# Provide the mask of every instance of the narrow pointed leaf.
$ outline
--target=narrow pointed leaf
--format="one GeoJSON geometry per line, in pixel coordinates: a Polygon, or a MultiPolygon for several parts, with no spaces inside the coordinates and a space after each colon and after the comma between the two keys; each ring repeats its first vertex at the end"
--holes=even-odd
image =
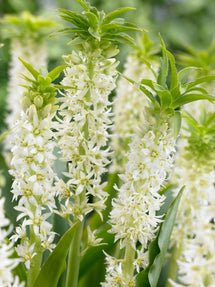
{"type": "Polygon", "coordinates": [[[75,25],[75,26],[82,27],[88,30],[89,24],[87,20],[84,16],[76,12],[71,11],[64,9],[58,9],[59,12],[61,12],[61,14],[60,16],[67,21],[68,21],[75,25]]]}
{"type": "MultiPolygon", "coordinates": [[[[120,75],[125,78],[127,80],[137,88],[143,92],[154,104],[156,100],[151,92],[147,90],[144,86],[137,83],[131,79],[122,74],[120,75]]],[[[150,86],[152,81],[150,80],[143,80],[144,84],[148,83],[150,86]]]]}
{"type": "Polygon", "coordinates": [[[164,86],[166,85],[166,81],[168,74],[168,59],[167,55],[165,51],[165,46],[163,41],[161,37],[160,35],[160,37],[162,48],[163,54],[161,60],[161,65],[160,70],[157,81],[160,85],[164,86]]]}
{"type": "Polygon", "coordinates": [[[77,37],[75,38],[68,43],[68,45],[78,45],[83,43],[84,41],[85,43],[85,39],[82,37],[77,37]]]}
{"type": "Polygon", "coordinates": [[[32,66],[33,65],[31,65],[23,60],[19,57],[18,58],[23,64],[26,68],[32,75],[37,81],[38,75],[39,77],[39,72],[35,70],[32,66]]]}
{"type": "Polygon", "coordinates": [[[134,40],[133,38],[126,34],[122,33],[116,35],[110,34],[109,33],[103,37],[113,42],[120,43],[132,46],[132,47],[136,47],[135,44],[134,40]]]}
{"type": "Polygon", "coordinates": [[[121,7],[123,8],[118,8],[118,9],[106,15],[106,17],[104,19],[103,24],[105,24],[109,23],[120,15],[128,11],[135,10],[136,10],[135,8],[127,7],[121,7]]]}
{"type": "Polygon", "coordinates": [[[211,101],[211,102],[215,100],[215,98],[209,95],[200,94],[196,93],[198,94],[190,93],[192,94],[189,94],[176,98],[174,102],[172,104],[172,108],[175,109],[184,105],[191,102],[199,100],[207,100],[211,101]]]}
{"type": "Polygon", "coordinates": [[[215,80],[215,75],[210,75],[206,76],[199,78],[196,80],[192,82],[185,84],[184,86],[188,91],[188,89],[193,87],[202,83],[209,82],[215,80]]]}
{"type": "Polygon", "coordinates": [[[88,11],[89,9],[89,7],[85,1],[81,0],[74,0],[77,2],[83,7],[85,11],[88,11]]]}
{"type": "Polygon", "coordinates": [[[53,251],[49,256],[43,265],[33,287],[39,287],[43,286],[50,287],[56,287],[59,279],[65,267],[67,254],[69,250],[73,236],[77,227],[78,222],[77,222],[64,234],[53,251]]]}
{"type": "Polygon", "coordinates": [[[156,287],[160,274],[165,256],[169,243],[170,238],[175,221],[176,216],[178,207],[182,194],[184,187],[182,187],[177,196],[168,209],[164,218],[164,220],[160,227],[157,237],[150,243],[149,248],[149,264],[147,268],[141,272],[136,276],[136,287],[156,287]]]}
{"type": "Polygon", "coordinates": [[[96,30],[98,26],[98,19],[94,13],[90,12],[85,12],[83,13],[87,16],[90,26],[94,29],[92,30],[96,30]]]}
{"type": "Polygon", "coordinates": [[[169,51],[165,49],[165,51],[168,57],[170,63],[171,71],[171,80],[170,89],[171,91],[176,87],[178,86],[178,75],[175,63],[175,59],[174,57],[169,51]]]}
{"type": "Polygon", "coordinates": [[[207,126],[211,124],[211,123],[215,121],[215,113],[212,113],[208,118],[205,123],[205,126],[207,126]]]}
{"type": "Polygon", "coordinates": [[[67,67],[69,66],[67,65],[63,65],[59,66],[53,69],[52,71],[48,73],[47,77],[50,77],[52,81],[53,81],[58,78],[61,72],[67,67]]]}
{"type": "Polygon", "coordinates": [[[205,89],[201,87],[198,86],[191,88],[186,91],[186,93],[188,93],[196,91],[197,93],[197,91],[203,94],[207,94],[208,93],[206,89],[205,89]]]}
{"type": "Polygon", "coordinates": [[[187,67],[183,69],[178,72],[178,78],[179,82],[183,84],[184,83],[185,83],[187,79],[191,72],[195,71],[196,70],[198,69],[195,67],[187,67]]]}
{"type": "Polygon", "coordinates": [[[130,25],[126,25],[126,23],[122,25],[120,25],[116,23],[112,23],[112,24],[103,25],[102,27],[102,31],[104,32],[111,33],[113,30],[113,33],[119,33],[129,31],[142,31],[142,29],[135,25],[136,26],[130,25]]]}

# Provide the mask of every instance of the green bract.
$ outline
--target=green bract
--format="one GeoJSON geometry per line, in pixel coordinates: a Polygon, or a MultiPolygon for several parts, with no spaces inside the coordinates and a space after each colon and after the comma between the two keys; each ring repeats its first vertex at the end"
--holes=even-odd
{"type": "Polygon", "coordinates": [[[174,56],[167,50],[163,41],[160,36],[163,55],[161,59],[161,64],[160,71],[157,78],[157,81],[147,80],[143,79],[140,83],[136,83],[130,79],[124,76],[128,80],[132,83],[136,85],[151,101],[154,105],[155,110],[160,114],[166,114],[166,116],[170,117],[174,116],[174,133],[176,138],[180,130],[181,122],[181,114],[179,110],[183,105],[199,100],[208,100],[212,102],[215,100],[215,98],[208,94],[207,90],[199,86],[200,84],[214,80],[215,80],[215,75],[210,75],[198,78],[196,80],[189,82],[184,82],[184,78],[188,75],[189,70],[187,68],[183,69],[178,72],[176,67],[175,60],[174,56]],[[148,87],[156,93],[156,97],[147,89],[148,87]]]}
{"type": "Polygon", "coordinates": [[[45,19],[41,17],[36,17],[30,14],[30,12],[26,11],[22,13],[21,12],[20,16],[6,15],[3,19],[2,17],[1,22],[3,26],[1,31],[3,38],[32,38],[38,40],[42,38],[52,32],[55,27],[59,25],[58,23],[48,19],[45,19]]]}
{"type": "Polygon", "coordinates": [[[186,137],[188,141],[189,145],[187,149],[191,150],[194,157],[196,157],[199,161],[206,160],[206,161],[210,160],[214,160],[215,148],[215,113],[207,113],[205,109],[202,109],[201,114],[201,116],[199,122],[192,117],[193,116],[186,112],[183,113],[183,116],[188,125],[188,129],[187,127],[186,129],[189,134],[186,137]]]}
{"type": "Polygon", "coordinates": [[[75,45],[83,43],[86,41],[94,43],[94,47],[101,48],[108,48],[107,42],[118,43],[124,43],[129,44],[134,46],[134,39],[127,34],[128,31],[139,31],[143,30],[136,25],[132,23],[125,22],[125,20],[117,17],[126,11],[135,10],[135,8],[126,7],[118,9],[106,15],[103,11],[99,11],[84,0],[76,0],[84,9],[83,13],[79,13],[62,9],[58,9],[61,13],[61,17],[65,20],[73,25],[71,28],[66,28],[59,31],[72,34],[72,39],[71,44],[75,45]]]}
{"type": "Polygon", "coordinates": [[[19,58],[20,60],[26,68],[30,72],[34,79],[31,79],[26,76],[22,76],[31,84],[27,85],[21,85],[28,89],[24,94],[23,99],[23,106],[24,110],[29,109],[33,104],[36,109],[39,117],[40,116],[43,118],[48,116],[50,114],[54,113],[57,109],[57,105],[56,105],[58,101],[56,97],[56,86],[52,83],[67,66],[68,65],[63,65],[58,67],[54,69],[45,76],[43,76],[37,71],[28,63],[19,58]]]}
{"type": "Polygon", "coordinates": [[[185,67],[187,67],[191,66],[197,68],[196,70],[197,76],[201,76],[210,75],[211,72],[214,72],[215,68],[215,41],[212,41],[211,45],[205,50],[198,51],[194,48],[190,46],[186,46],[186,52],[181,52],[176,56],[179,64],[185,67]]]}

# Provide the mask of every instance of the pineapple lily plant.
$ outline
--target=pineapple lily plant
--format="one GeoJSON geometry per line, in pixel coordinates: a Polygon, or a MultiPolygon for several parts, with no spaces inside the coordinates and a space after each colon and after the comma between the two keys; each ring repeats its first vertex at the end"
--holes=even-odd
{"type": "Polygon", "coordinates": [[[213,286],[213,276],[207,271],[198,274],[205,285],[192,285],[191,272],[184,276],[184,269],[199,258],[206,261],[204,266],[213,265],[213,254],[207,250],[201,251],[201,247],[214,235],[213,206],[213,181],[214,125],[214,114],[202,109],[200,124],[187,112],[183,111],[185,105],[201,100],[213,102],[215,98],[207,92],[207,84],[215,79],[213,74],[190,77],[194,67],[187,67],[178,71],[173,54],[168,51],[160,35],[162,55],[159,62],[159,50],[154,49],[145,32],[135,24],[127,22],[118,16],[134,8],[125,7],[106,14],[83,0],[76,0],[83,9],[82,13],[59,9],[60,15],[69,27],[59,30],[59,38],[62,33],[70,36],[71,53],[63,56],[64,64],[47,73],[20,55],[19,62],[24,70],[17,115],[10,128],[9,144],[11,148],[10,173],[13,178],[11,190],[17,213],[17,225],[12,233],[3,208],[5,198],[1,198],[0,215],[2,219],[2,234],[0,240],[0,252],[3,256],[0,277],[1,286],[52,287],[56,286],[67,287],[98,286],[109,287],[142,286],[157,287],[167,251],[173,249],[166,286],[213,286]],[[130,45],[135,51],[128,57],[125,74],[120,74],[117,69],[119,63],[116,58],[121,43],[130,45]],[[180,135],[182,116],[189,125],[185,134],[186,142],[178,154],[183,154],[174,167],[180,135]],[[204,202],[203,214],[207,213],[207,218],[196,231],[196,221],[201,195],[204,202]],[[198,179],[201,183],[203,191],[196,188],[196,182],[188,182],[189,174],[186,169],[192,173],[193,164],[198,167],[198,179]],[[145,50],[140,49],[128,32],[136,32],[143,33],[142,44],[145,50]],[[60,238],[56,228],[55,219],[60,218],[64,231],[60,238]],[[170,205],[169,192],[174,184],[178,184],[179,192],[174,191],[170,205]],[[209,185],[208,192],[204,192],[205,181],[204,174],[206,169],[210,171],[206,181],[209,185]],[[194,192],[193,206],[189,208],[185,203],[194,192]],[[116,87],[117,94],[113,102],[110,97],[116,87]],[[179,244],[176,234],[179,230],[182,238],[179,244]],[[61,170],[55,168],[56,162],[61,162],[61,170]],[[202,237],[203,228],[207,234],[207,239],[202,237]],[[182,201],[176,220],[177,211],[181,197],[182,201]],[[169,247],[171,232],[173,248],[169,247]],[[97,274],[97,278],[91,278],[91,272],[97,274]],[[180,253],[175,254],[180,244],[180,253]],[[198,257],[193,256],[198,248],[198,257]],[[55,84],[60,75],[60,83],[55,84]],[[121,77],[118,85],[117,76],[121,77]],[[171,178],[172,185],[168,183],[171,178]]]}

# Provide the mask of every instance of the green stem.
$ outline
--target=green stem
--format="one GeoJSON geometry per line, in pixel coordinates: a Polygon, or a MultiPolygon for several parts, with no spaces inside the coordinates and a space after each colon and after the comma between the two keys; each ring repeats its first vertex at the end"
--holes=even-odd
{"type": "Polygon", "coordinates": [[[168,279],[173,279],[171,280],[176,281],[178,269],[178,265],[177,261],[180,257],[182,253],[183,245],[181,242],[177,247],[177,243],[173,248],[172,255],[171,257],[169,269],[168,273],[167,280],[165,287],[170,287],[173,286],[169,283],[168,279]]]}
{"type": "Polygon", "coordinates": [[[83,231],[84,221],[83,219],[78,225],[76,230],[70,247],[68,261],[67,274],[66,283],[66,287],[77,287],[78,281],[79,272],[80,262],[80,255],[81,239],[83,231]]]}
{"type": "Polygon", "coordinates": [[[30,241],[32,244],[35,243],[34,251],[36,254],[32,259],[30,265],[30,269],[28,270],[27,277],[27,286],[25,287],[32,287],[40,271],[40,267],[41,267],[43,251],[42,250],[40,237],[35,235],[33,228],[33,226],[31,226],[30,231],[30,241]]]}
{"type": "Polygon", "coordinates": [[[135,248],[134,250],[130,243],[129,242],[126,246],[125,252],[124,259],[122,263],[122,268],[123,276],[128,279],[132,278],[133,277],[134,267],[133,263],[135,256],[135,248]]]}

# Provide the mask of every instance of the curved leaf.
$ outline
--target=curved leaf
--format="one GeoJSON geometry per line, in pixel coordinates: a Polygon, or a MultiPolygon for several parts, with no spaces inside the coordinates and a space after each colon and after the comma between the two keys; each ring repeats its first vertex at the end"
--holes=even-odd
{"type": "Polygon", "coordinates": [[[180,199],[181,198],[184,187],[182,187],[174,201],[172,203],[167,211],[158,233],[157,237],[150,243],[149,248],[149,264],[147,268],[141,272],[136,276],[136,287],[156,287],[160,274],[165,256],[169,243],[170,238],[174,224],[180,199]]]}
{"type": "Polygon", "coordinates": [[[136,10],[135,8],[127,7],[122,7],[124,8],[119,8],[112,12],[106,15],[102,24],[106,24],[109,23],[123,13],[124,13],[131,10],[136,10]]]}
{"type": "Polygon", "coordinates": [[[39,287],[44,286],[49,287],[53,287],[57,286],[58,281],[64,269],[66,264],[65,262],[70,245],[76,229],[77,227],[78,222],[77,222],[67,231],[59,241],[57,245],[53,251],[49,256],[43,265],[33,287],[39,287]]]}
{"type": "Polygon", "coordinates": [[[215,99],[213,96],[208,95],[196,93],[192,93],[176,98],[175,101],[171,104],[172,108],[175,109],[191,102],[199,100],[205,100],[214,101],[215,99]]]}
{"type": "Polygon", "coordinates": [[[47,77],[50,77],[52,81],[53,81],[58,78],[61,72],[67,67],[69,67],[69,65],[63,65],[59,66],[55,68],[51,71],[48,73],[47,77]]]}
{"type": "Polygon", "coordinates": [[[19,57],[18,58],[29,72],[30,72],[35,79],[36,81],[39,75],[39,72],[35,70],[32,66],[33,65],[31,65],[23,60],[19,57]]]}

